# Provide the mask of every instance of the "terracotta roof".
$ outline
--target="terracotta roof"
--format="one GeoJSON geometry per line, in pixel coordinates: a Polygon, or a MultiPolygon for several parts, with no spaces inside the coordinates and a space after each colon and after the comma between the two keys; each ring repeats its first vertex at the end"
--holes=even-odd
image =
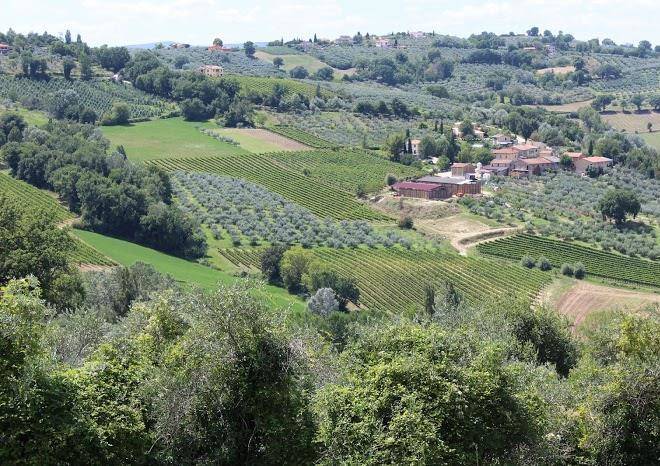
{"type": "Polygon", "coordinates": [[[517,152],[512,148],[502,148],[500,149],[495,149],[491,151],[494,154],[512,154],[517,152]]]}
{"type": "Polygon", "coordinates": [[[544,158],[530,158],[528,159],[523,159],[519,160],[525,164],[530,165],[535,165],[548,164],[552,162],[544,158]]]}
{"type": "Polygon", "coordinates": [[[515,145],[514,144],[513,149],[521,151],[525,151],[530,150],[537,149],[537,147],[533,145],[529,144],[518,144],[520,145],[515,145]]]}
{"type": "Polygon", "coordinates": [[[598,156],[592,156],[590,157],[585,157],[584,160],[594,163],[599,162],[612,162],[612,159],[606,157],[598,156]]]}
{"type": "Polygon", "coordinates": [[[579,158],[583,157],[583,154],[580,152],[566,152],[562,155],[566,155],[572,158],[579,158]]]}
{"type": "Polygon", "coordinates": [[[410,181],[400,182],[393,185],[394,190],[403,189],[412,189],[429,192],[440,188],[440,184],[420,182],[410,181]]]}

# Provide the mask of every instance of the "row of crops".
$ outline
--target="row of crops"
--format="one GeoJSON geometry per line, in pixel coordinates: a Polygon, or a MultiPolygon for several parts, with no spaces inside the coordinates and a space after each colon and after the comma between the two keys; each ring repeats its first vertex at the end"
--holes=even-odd
{"type": "Polygon", "coordinates": [[[344,220],[389,220],[387,216],[372,210],[367,206],[356,200],[352,194],[288,168],[264,155],[256,154],[243,154],[239,155],[221,155],[212,157],[159,159],[147,162],[169,171],[182,171],[218,174],[246,180],[260,185],[307,209],[318,217],[344,220]]]}
{"type": "Polygon", "coordinates": [[[271,158],[299,172],[327,182],[347,191],[355,192],[359,186],[370,192],[380,190],[385,184],[385,178],[388,174],[392,174],[398,179],[417,177],[422,175],[423,171],[417,168],[396,163],[386,160],[372,152],[361,150],[321,150],[317,151],[305,151],[297,152],[289,151],[267,154],[271,158]]]}
{"type": "Polygon", "coordinates": [[[259,185],[242,180],[214,174],[176,171],[172,177],[174,193],[182,209],[208,226],[215,239],[218,240],[228,235],[233,245],[238,246],[246,239],[250,245],[255,246],[265,241],[271,243],[291,244],[298,243],[305,247],[326,246],[337,248],[358,246],[363,244],[373,247],[380,245],[390,246],[398,243],[410,248],[410,240],[401,236],[395,231],[388,231],[385,235],[378,232],[365,220],[342,220],[341,222],[328,218],[321,220],[306,209],[259,185]]]}
{"type": "Polygon", "coordinates": [[[337,147],[337,144],[318,137],[312,134],[292,126],[286,125],[278,125],[268,128],[270,131],[314,148],[321,149],[327,149],[337,147]]]}
{"type": "Polygon", "coordinates": [[[49,108],[50,102],[56,93],[65,90],[73,90],[78,94],[81,104],[92,109],[99,115],[109,111],[115,101],[125,102],[130,108],[131,118],[135,119],[157,117],[171,112],[176,107],[162,99],[139,90],[128,84],[120,84],[105,80],[82,81],[78,80],[66,80],[62,78],[52,78],[45,80],[38,80],[15,77],[7,75],[0,75],[0,98],[5,98],[19,102],[31,101],[31,103],[45,109],[49,108]]]}
{"type": "Polygon", "coordinates": [[[536,258],[543,256],[547,258],[554,267],[559,267],[563,264],[580,262],[584,264],[588,274],[608,279],[656,287],[660,287],[660,263],[614,254],[575,244],[532,235],[521,234],[478,245],[477,250],[484,254],[515,260],[519,260],[524,256],[530,256],[536,258]]]}
{"type": "Polygon", "coordinates": [[[0,172],[0,195],[6,195],[7,197],[19,200],[23,206],[27,207],[29,211],[36,212],[46,212],[52,215],[56,222],[62,222],[75,216],[59,203],[56,198],[39,189],[34,187],[27,183],[20,180],[15,179],[8,175],[0,172]]]}
{"type": "Polygon", "coordinates": [[[260,267],[261,255],[264,249],[255,248],[251,249],[235,248],[218,248],[219,255],[220,254],[236,267],[244,267],[257,269],[260,267]]]}
{"type": "Polygon", "coordinates": [[[104,266],[110,267],[118,265],[116,263],[104,255],[81,240],[76,239],[75,244],[76,244],[75,249],[70,259],[73,263],[81,265],[104,266]]]}
{"type": "MultiPolygon", "coordinates": [[[[291,79],[236,75],[225,75],[229,78],[234,79],[240,84],[242,94],[251,94],[266,97],[272,95],[275,84],[279,84],[284,89],[284,96],[296,94],[301,94],[310,99],[314,98],[317,93],[317,86],[311,83],[291,79]]],[[[319,91],[322,97],[328,98],[335,95],[324,87],[320,87],[319,91]]]]}
{"type": "Polygon", "coordinates": [[[423,305],[425,286],[437,286],[443,281],[450,281],[466,300],[476,304],[510,296],[532,301],[541,288],[551,280],[551,275],[535,270],[527,270],[515,265],[503,265],[496,262],[483,259],[466,257],[437,250],[411,250],[395,247],[390,248],[343,250],[323,248],[315,249],[314,252],[322,262],[339,273],[355,276],[361,293],[361,303],[369,308],[396,312],[413,307],[418,308],[423,305]]]}

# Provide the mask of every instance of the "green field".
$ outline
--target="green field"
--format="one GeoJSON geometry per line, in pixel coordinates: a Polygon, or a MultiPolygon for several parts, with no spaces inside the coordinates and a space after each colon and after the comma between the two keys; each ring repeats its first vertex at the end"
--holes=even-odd
{"type": "Polygon", "coordinates": [[[491,255],[518,261],[524,256],[529,256],[537,260],[542,256],[546,257],[554,267],[559,268],[563,263],[573,264],[580,262],[585,265],[587,274],[618,281],[656,287],[660,287],[660,263],[621,255],[595,249],[563,241],[525,234],[521,234],[477,245],[477,250],[483,254],[491,255]]]}
{"type": "MultiPolygon", "coordinates": [[[[256,51],[255,56],[261,60],[271,63],[275,57],[279,57],[283,59],[284,63],[281,68],[286,71],[289,71],[297,66],[301,66],[307,69],[311,74],[324,67],[328,67],[330,66],[311,55],[305,54],[273,54],[263,51],[256,51]]],[[[345,75],[351,75],[355,73],[355,69],[343,70],[333,68],[334,72],[334,79],[339,80],[345,75]]]]}
{"type": "Polygon", "coordinates": [[[102,128],[104,134],[111,142],[113,146],[123,145],[130,160],[137,161],[143,161],[173,157],[192,157],[237,154],[245,153],[245,150],[237,146],[217,140],[200,132],[198,128],[218,128],[212,123],[185,122],[182,118],[169,118],[137,123],[124,126],[111,126],[102,128]]]}
{"type": "MultiPolygon", "coordinates": [[[[213,290],[219,285],[230,285],[239,280],[226,272],[210,268],[197,263],[175,257],[129,242],[82,230],[74,230],[74,234],[97,250],[106,255],[121,265],[129,266],[139,261],[151,264],[160,272],[170,275],[176,280],[182,283],[196,285],[207,290],[213,290]]],[[[298,311],[304,310],[305,305],[303,301],[289,294],[281,288],[266,286],[262,296],[268,300],[272,305],[280,308],[291,305],[293,310],[298,311]]]]}
{"type": "Polygon", "coordinates": [[[645,132],[647,133],[640,133],[641,137],[646,141],[646,143],[653,147],[657,150],[660,151],[660,128],[657,129],[657,130],[651,133],[645,132]]]}
{"type": "Polygon", "coordinates": [[[280,137],[276,134],[272,134],[266,130],[260,129],[225,128],[220,128],[212,130],[222,136],[230,138],[240,144],[240,147],[250,152],[259,153],[274,152],[287,149],[272,139],[280,137]]]}
{"type": "Polygon", "coordinates": [[[45,112],[37,110],[29,110],[24,107],[20,106],[12,106],[10,109],[0,104],[0,113],[8,112],[17,113],[21,115],[29,125],[36,126],[40,126],[48,122],[49,116],[45,112]]]}
{"type": "Polygon", "coordinates": [[[296,170],[289,169],[265,155],[247,153],[242,155],[221,155],[214,157],[194,158],[190,157],[174,159],[153,160],[148,162],[169,171],[181,170],[185,171],[214,173],[242,179],[258,184],[306,208],[319,217],[352,220],[388,220],[388,217],[371,209],[356,200],[353,194],[307,176],[296,170]]]}
{"type": "Polygon", "coordinates": [[[0,172],[0,194],[4,194],[11,198],[17,199],[31,211],[36,211],[47,212],[51,214],[56,222],[62,222],[75,216],[59,202],[56,197],[25,182],[13,178],[6,173],[0,172]]]}
{"type": "MultiPolygon", "coordinates": [[[[244,95],[251,93],[258,95],[265,96],[271,95],[275,84],[278,84],[283,87],[285,96],[296,93],[304,95],[311,99],[316,95],[317,86],[315,85],[293,79],[249,76],[239,75],[226,75],[226,77],[237,80],[241,87],[241,93],[244,95]]],[[[322,97],[331,97],[336,94],[322,87],[321,90],[322,97]]]]}

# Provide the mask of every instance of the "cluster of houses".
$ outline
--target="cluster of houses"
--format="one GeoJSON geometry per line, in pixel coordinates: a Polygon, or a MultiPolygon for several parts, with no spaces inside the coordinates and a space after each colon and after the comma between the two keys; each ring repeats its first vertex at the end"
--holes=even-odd
{"type": "MultiPolygon", "coordinates": [[[[490,151],[494,157],[488,165],[465,163],[453,163],[450,172],[422,177],[416,180],[399,182],[392,187],[399,196],[435,200],[450,198],[448,197],[481,194],[481,183],[493,176],[528,177],[532,175],[540,175],[545,172],[569,168],[568,164],[562,162],[562,158],[568,157],[571,161],[570,168],[577,173],[584,174],[593,169],[602,170],[612,165],[612,159],[606,157],[589,155],[578,152],[565,152],[560,154],[559,149],[548,146],[544,143],[531,140],[523,141],[519,139],[514,140],[506,134],[498,133],[488,138],[493,147],[490,151]]],[[[420,140],[412,139],[410,143],[410,152],[416,156],[420,155],[420,140]]],[[[478,127],[474,127],[475,137],[484,141],[487,137],[485,131],[478,127]]],[[[458,130],[459,124],[456,124],[452,130],[458,130]]]]}

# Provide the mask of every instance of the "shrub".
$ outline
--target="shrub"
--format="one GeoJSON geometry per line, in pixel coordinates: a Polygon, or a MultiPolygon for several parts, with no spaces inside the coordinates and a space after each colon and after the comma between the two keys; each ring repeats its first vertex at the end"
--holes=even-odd
{"type": "Polygon", "coordinates": [[[537,264],[536,264],[539,269],[543,271],[547,271],[551,269],[553,267],[552,266],[549,260],[543,256],[541,256],[537,262],[537,264]]]}
{"type": "Polygon", "coordinates": [[[583,279],[586,274],[586,270],[585,265],[579,262],[575,264],[574,269],[574,274],[575,278],[579,279],[583,279]]]}
{"type": "Polygon", "coordinates": [[[386,177],[385,181],[387,186],[391,186],[395,184],[397,181],[397,180],[396,176],[392,174],[388,174],[386,177]]]}
{"type": "Polygon", "coordinates": [[[320,288],[308,301],[308,307],[311,312],[318,315],[326,317],[327,316],[334,311],[338,310],[339,304],[335,297],[334,291],[330,288],[320,288]]]}
{"type": "Polygon", "coordinates": [[[569,276],[573,276],[574,272],[573,266],[567,263],[563,263],[560,269],[562,275],[569,276]]]}
{"type": "Polygon", "coordinates": [[[398,227],[401,229],[412,229],[414,224],[413,223],[413,219],[409,216],[403,216],[398,222],[398,227]]]}
{"type": "Polygon", "coordinates": [[[532,257],[526,255],[521,258],[521,262],[519,263],[524,267],[532,269],[535,265],[535,261],[532,257]]]}

